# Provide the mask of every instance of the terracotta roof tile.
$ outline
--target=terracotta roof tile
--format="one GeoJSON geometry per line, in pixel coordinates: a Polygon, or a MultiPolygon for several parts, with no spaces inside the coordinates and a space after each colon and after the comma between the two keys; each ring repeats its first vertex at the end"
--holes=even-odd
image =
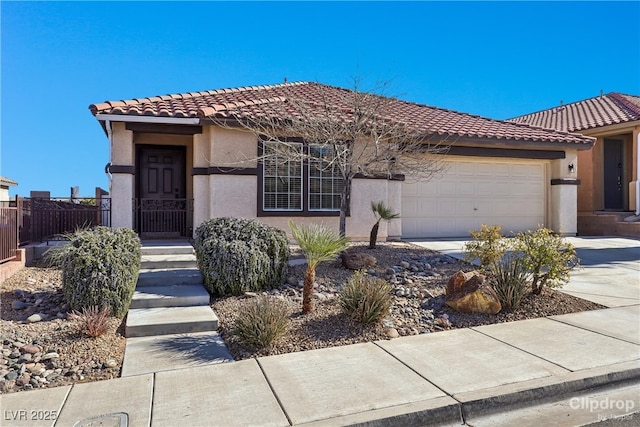
{"type": "Polygon", "coordinates": [[[518,123],[567,132],[577,132],[588,129],[640,120],[640,97],[612,92],[607,94],[533,113],[509,119],[509,122],[518,123]]]}
{"type": "MultiPolygon", "coordinates": [[[[344,101],[345,97],[350,91],[342,88],[307,82],[298,82],[276,85],[232,88],[168,95],[121,101],[107,101],[103,103],[93,104],[89,107],[94,115],[102,114],[136,116],[148,116],[204,119],[213,115],[222,118],[237,118],[282,115],[282,108],[275,108],[275,105],[289,107],[286,103],[288,97],[294,97],[312,105],[322,106],[326,99],[342,112],[347,121],[351,114],[349,103],[344,101]]],[[[436,135],[475,139],[494,139],[510,141],[524,141],[574,143],[584,145],[592,144],[593,138],[568,133],[566,129],[558,130],[543,129],[539,126],[531,126],[515,121],[501,121],[405,101],[392,99],[393,107],[385,119],[408,124],[426,136],[436,135]]],[[[286,114],[296,114],[290,107],[286,114]]],[[[581,115],[589,115],[585,112],[581,115]]]]}

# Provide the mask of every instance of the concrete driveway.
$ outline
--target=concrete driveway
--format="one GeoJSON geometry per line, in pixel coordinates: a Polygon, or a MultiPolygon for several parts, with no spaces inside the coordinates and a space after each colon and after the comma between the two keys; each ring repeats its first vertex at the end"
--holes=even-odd
{"type": "MultiPolygon", "coordinates": [[[[561,289],[563,292],[610,307],[619,307],[640,304],[640,239],[617,237],[568,237],[567,240],[575,246],[580,260],[581,267],[572,272],[570,282],[561,289]]],[[[427,239],[415,240],[409,239],[408,242],[452,256],[459,259],[463,258],[464,244],[468,241],[463,239],[427,239]]]]}

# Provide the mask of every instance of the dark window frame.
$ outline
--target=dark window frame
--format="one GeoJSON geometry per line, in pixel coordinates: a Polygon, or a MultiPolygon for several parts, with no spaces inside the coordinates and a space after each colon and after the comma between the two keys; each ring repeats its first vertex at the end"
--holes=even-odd
{"type": "MultiPolygon", "coordinates": [[[[309,161],[302,161],[302,173],[301,177],[302,189],[302,208],[299,210],[278,210],[264,209],[264,163],[260,160],[257,170],[258,180],[257,184],[258,188],[257,194],[258,198],[257,203],[257,217],[338,217],[340,214],[339,206],[336,210],[318,210],[310,209],[310,194],[309,190],[310,184],[309,161]]],[[[282,141],[302,144],[303,150],[308,153],[309,145],[317,145],[307,143],[301,138],[290,138],[283,138],[282,141]]],[[[277,141],[270,141],[260,140],[258,143],[258,157],[262,157],[264,153],[264,144],[277,141]]]]}

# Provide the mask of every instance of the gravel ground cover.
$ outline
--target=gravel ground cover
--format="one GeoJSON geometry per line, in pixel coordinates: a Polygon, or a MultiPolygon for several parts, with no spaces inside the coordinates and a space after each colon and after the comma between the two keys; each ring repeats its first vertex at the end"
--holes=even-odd
{"type": "MultiPolygon", "coordinates": [[[[286,283],[280,287],[263,293],[283,300],[287,305],[290,315],[290,327],[285,336],[270,349],[257,350],[242,343],[234,333],[234,323],[244,308],[256,294],[250,293],[244,296],[219,298],[213,301],[212,307],[220,319],[220,331],[231,353],[237,360],[260,356],[278,354],[378,340],[391,339],[395,337],[437,332],[444,330],[520,320],[604,308],[603,306],[550,289],[545,289],[540,296],[527,296],[516,311],[502,312],[496,315],[472,314],[459,313],[444,304],[446,284],[451,276],[461,270],[466,272],[476,269],[473,265],[418,246],[402,242],[383,242],[375,249],[368,249],[366,245],[355,243],[350,250],[374,256],[378,263],[368,270],[368,274],[386,278],[393,286],[393,303],[391,313],[380,324],[364,326],[354,321],[340,310],[338,293],[353,272],[342,267],[340,261],[321,263],[317,269],[316,282],[314,293],[315,312],[305,315],[301,315],[302,285],[306,265],[300,265],[290,268],[286,283]]],[[[294,250],[292,257],[302,256],[294,250]]]]}
{"type": "MultiPolygon", "coordinates": [[[[525,298],[519,310],[496,315],[460,314],[444,305],[444,289],[450,276],[459,270],[471,271],[473,266],[442,254],[409,244],[397,242],[383,242],[371,251],[364,244],[354,243],[351,250],[363,252],[376,258],[378,263],[367,272],[388,279],[393,286],[393,304],[391,312],[380,325],[363,326],[342,313],[338,301],[338,293],[353,272],[342,267],[339,261],[321,263],[318,268],[314,299],[315,311],[308,315],[301,315],[302,281],[306,265],[291,266],[284,285],[267,292],[285,302],[289,311],[290,326],[285,336],[271,349],[257,350],[242,343],[233,332],[235,320],[255,294],[214,299],[211,304],[220,319],[220,332],[235,359],[239,360],[258,356],[308,350],[438,331],[603,308],[603,306],[548,289],[541,296],[525,298]]],[[[119,376],[125,349],[124,320],[112,319],[107,333],[97,338],[86,337],[79,322],[68,318],[68,308],[62,291],[60,270],[41,266],[25,268],[5,281],[0,288],[0,339],[3,345],[0,360],[0,390],[5,393],[114,378],[119,376]]],[[[292,258],[300,258],[300,252],[294,249],[292,258]]]]}

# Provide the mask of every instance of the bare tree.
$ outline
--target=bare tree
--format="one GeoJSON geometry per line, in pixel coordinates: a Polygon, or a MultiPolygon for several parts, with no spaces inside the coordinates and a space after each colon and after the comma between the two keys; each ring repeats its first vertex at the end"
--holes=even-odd
{"type": "Polygon", "coordinates": [[[416,104],[411,104],[383,94],[388,84],[379,85],[376,90],[369,92],[360,91],[359,80],[355,78],[353,88],[349,90],[318,84],[286,83],[278,86],[277,96],[246,102],[229,103],[204,110],[208,118],[216,125],[228,128],[240,127],[254,133],[263,144],[264,149],[257,160],[261,162],[295,162],[299,164],[304,162],[325,172],[335,174],[341,179],[339,231],[341,235],[346,235],[346,219],[350,204],[353,179],[357,177],[385,177],[389,179],[399,174],[403,174],[418,182],[428,180],[443,170],[442,155],[449,149],[445,137],[430,132],[415,114],[416,104]],[[302,148],[299,141],[314,149],[302,148]]]}

